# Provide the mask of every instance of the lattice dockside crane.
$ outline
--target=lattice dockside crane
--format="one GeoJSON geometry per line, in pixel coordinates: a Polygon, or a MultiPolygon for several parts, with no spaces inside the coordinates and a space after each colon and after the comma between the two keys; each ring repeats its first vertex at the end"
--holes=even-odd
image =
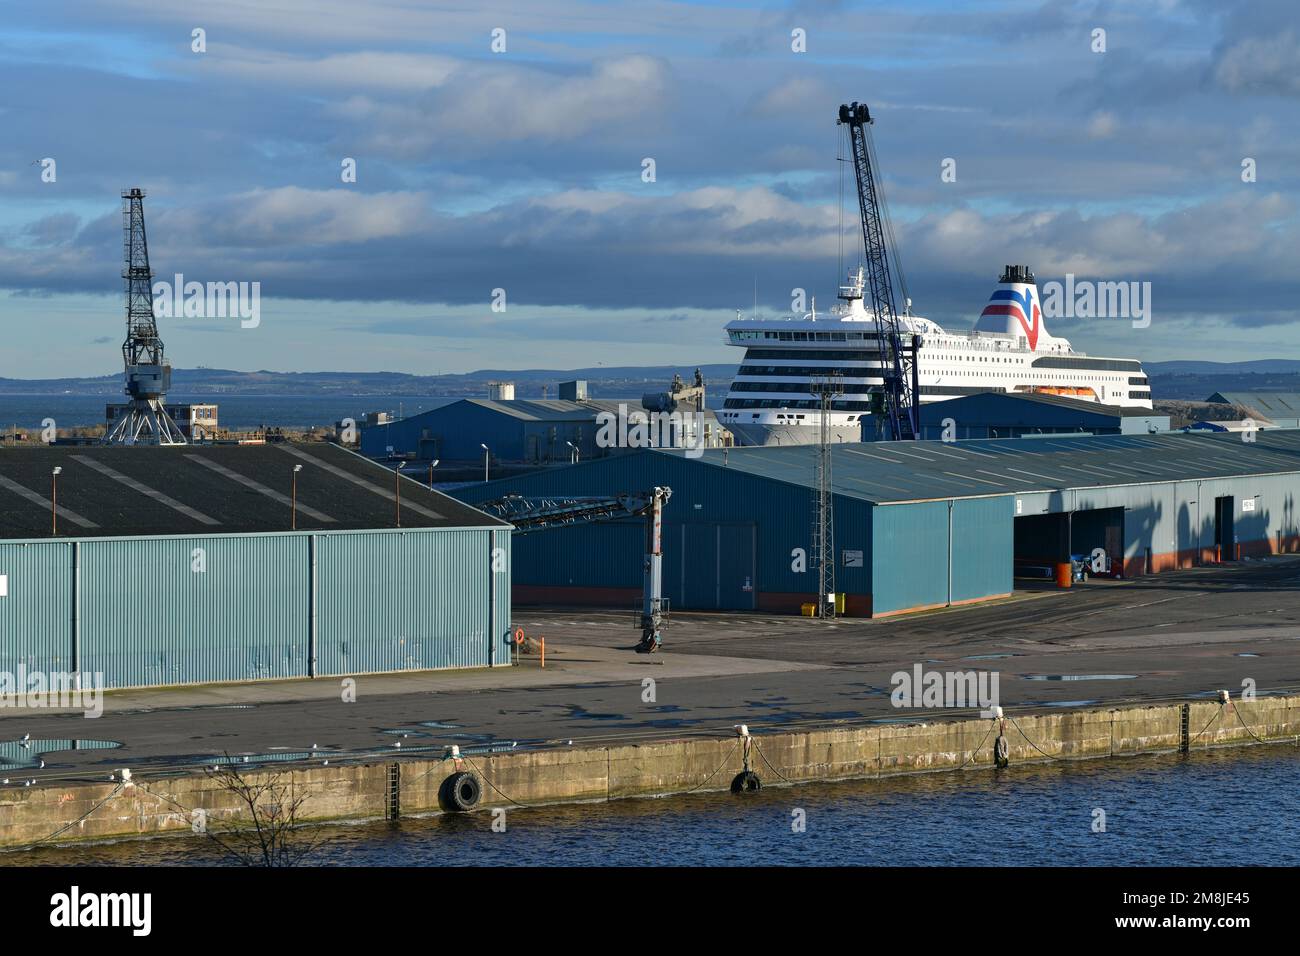
{"type": "Polygon", "coordinates": [[[642,636],[636,650],[645,653],[657,652],[662,645],[662,632],[667,622],[668,605],[662,589],[662,510],[672,493],[669,487],[656,487],[651,491],[633,494],[625,493],[609,497],[527,497],[512,494],[475,507],[512,524],[519,534],[565,526],[637,516],[645,516],[645,550],[643,568],[643,599],[639,622],[642,636]]]}
{"type": "Polygon", "coordinates": [[[125,389],[129,402],[104,438],[106,444],[183,445],[187,443],[180,429],[167,413],[164,403],[171,377],[171,366],[167,364],[153,309],[152,271],[150,267],[143,209],[144,192],[137,187],[123,192],[124,264],[123,276],[125,289],[127,333],[122,348],[125,370],[125,389]]]}
{"type": "Polygon", "coordinates": [[[881,414],[885,424],[885,436],[890,440],[915,439],[919,433],[916,354],[920,338],[909,333],[905,340],[896,308],[886,242],[890,228],[883,193],[875,179],[876,162],[869,129],[873,122],[867,104],[854,103],[839,106],[838,124],[847,126],[851,144],[864,240],[865,262],[876,325],[883,381],[881,414]]]}

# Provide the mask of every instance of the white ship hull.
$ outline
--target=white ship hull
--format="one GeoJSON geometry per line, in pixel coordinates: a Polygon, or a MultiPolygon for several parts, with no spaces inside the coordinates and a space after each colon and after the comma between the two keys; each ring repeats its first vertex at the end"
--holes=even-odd
{"type": "MultiPolygon", "coordinates": [[[[872,440],[877,435],[872,400],[881,385],[879,348],[874,317],[863,308],[860,277],[840,292],[847,305],[828,315],[811,314],[796,320],[735,320],[727,325],[728,342],[747,351],[717,419],[743,444],[805,444],[819,441],[821,406],[812,389],[817,378],[833,374],[842,392],[833,399],[828,421],[834,441],[872,440]]],[[[1139,360],[1093,356],[1075,351],[1067,340],[1049,335],[1044,329],[1037,291],[1029,272],[1009,269],[971,332],[949,332],[920,316],[900,316],[904,332],[921,338],[917,369],[918,399],[921,404],[982,392],[1058,395],[1118,407],[1152,408],[1149,382],[1139,360]]]]}

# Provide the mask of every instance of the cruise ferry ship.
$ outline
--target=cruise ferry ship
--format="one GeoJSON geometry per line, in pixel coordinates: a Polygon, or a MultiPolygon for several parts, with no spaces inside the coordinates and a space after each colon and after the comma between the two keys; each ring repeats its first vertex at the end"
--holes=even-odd
{"type": "MultiPolygon", "coordinates": [[[[863,271],[860,267],[839,291],[840,304],[828,314],[813,312],[800,319],[737,319],[726,325],[728,344],[746,348],[744,359],[717,416],[742,445],[805,444],[820,440],[820,402],[811,391],[815,376],[840,375],[844,391],[833,400],[828,427],[833,441],[857,441],[876,437],[870,394],[882,385],[875,319],[863,302],[863,271]]],[[[1115,406],[1152,408],[1149,381],[1138,360],[1091,356],[1073,349],[1068,340],[1049,334],[1044,327],[1039,295],[1032,272],[1026,266],[1008,266],[972,331],[950,332],[908,310],[898,318],[904,335],[919,335],[918,369],[919,401],[925,403],[981,392],[1058,395],[1115,406]]]]}

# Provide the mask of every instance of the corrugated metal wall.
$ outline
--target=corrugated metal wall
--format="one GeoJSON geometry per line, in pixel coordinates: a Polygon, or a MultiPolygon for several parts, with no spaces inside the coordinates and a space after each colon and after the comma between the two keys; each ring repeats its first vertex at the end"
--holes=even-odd
{"type": "Polygon", "coordinates": [[[5,576],[6,597],[0,598],[0,641],[4,662],[0,669],[13,673],[21,663],[30,671],[70,671],[73,667],[73,609],[68,597],[73,593],[74,547],[70,541],[36,545],[0,545],[0,574],[5,576]]]}
{"type": "Polygon", "coordinates": [[[316,551],[317,676],[413,669],[485,666],[509,662],[503,643],[510,626],[510,530],[485,528],[391,531],[91,539],[0,543],[0,574],[7,576],[7,596],[0,599],[0,670],[102,672],[107,688],[309,676],[312,617],[312,540],[316,551]],[[74,627],[74,608],[79,608],[80,629],[74,627]],[[494,570],[493,548],[501,549],[494,570]]]}
{"type": "Polygon", "coordinates": [[[179,683],[237,681],[298,676],[306,674],[309,569],[307,535],[227,535],[202,538],[106,539],[81,542],[82,671],[103,672],[108,687],[144,686],[179,683]]]}
{"type": "Polygon", "coordinates": [[[992,498],[929,501],[876,507],[873,516],[874,537],[872,551],[873,615],[925,607],[938,606],[1008,593],[1012,590],[1013,524],[1013,499],[1007,495],[992,498]]]}
{"type": "Polygon", "coordinates": [[[1014,501],[1009,495],[989,498],[959,499],[953,502],[953,536],[954,546],[952,602],[961,602],[1010,593],[1013,589],[1014,521],[1014,501]]]}
{"type": "Polygon", "coordinates": [[[876,506],[873,516],[873,538],[869,560],[872,566],[872,615],[946,603],[948,592],[948,501],[876,506]]]}
{"type": "Polygon", "coordinates": [[[1129,485],[1016,495],[1023,515],[1116,508],[1123,508],[1124,558],[1140,565],[1148,551],[1154,555],[1190,555],[1200,549],[1212,549],[1214,542],[1215,498],[1232,496],[1234,513],[1232,532],[1241,544],[1266,546],[1274,550],[1292,550],[1300,529],[1300,484],[1293,473],[1129,485]]]}
{"type": "Polygon", "coordinates": [[[490,637],[491,560],[492,534],[479,531],[444,531],[437,534],[380,532],[320,536],[317,560],[319,577],[317,675],[342,675],[368,672],[487,666],[490,637]]]}
{"type": "MultiPolygon", "coordinates": [[[[664,511],[664,588],[674,608],[744,607],[761,594],[815,595],[817,588],[811,541],[815,497],[810,489],[668,454],[642,451],[458,489],[455,495],[472,504],[515,493],[527,496],[562,495],[602,495],[642,491],[667,484],[674,492],[664,511]],[[803,549],[805,572],[796,571],[794,549],[803,549]],[[744,591],[746,575],[754,577],[753,592],[744,591]]],[[[642,523],[634,520],[563,528],[517,536],[513,579],[522,585],[604,588],[641,588],[642,523]]],[[[835,540],[837,556],[837,589],[862,596],[870,592],[869,563],[846,569],[839,560],[846,549],[868,552],[871,546],[871,507],[865,501],[835,496],[835,540]]]]}

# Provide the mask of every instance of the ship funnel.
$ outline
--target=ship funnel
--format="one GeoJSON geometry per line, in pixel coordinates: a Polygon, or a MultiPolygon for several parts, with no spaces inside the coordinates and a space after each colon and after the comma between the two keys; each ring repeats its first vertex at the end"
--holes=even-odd
{"type": "Polygon", "coordinates": [[[1048,338],[1043,329],[1041,304],[1033,273],[1027,265],[1006,265],[998,285],[975,325],[975,331],[1004,335],[1021,340],[1031,350],[1036,349],[1041,337],[1048,338]]]}

